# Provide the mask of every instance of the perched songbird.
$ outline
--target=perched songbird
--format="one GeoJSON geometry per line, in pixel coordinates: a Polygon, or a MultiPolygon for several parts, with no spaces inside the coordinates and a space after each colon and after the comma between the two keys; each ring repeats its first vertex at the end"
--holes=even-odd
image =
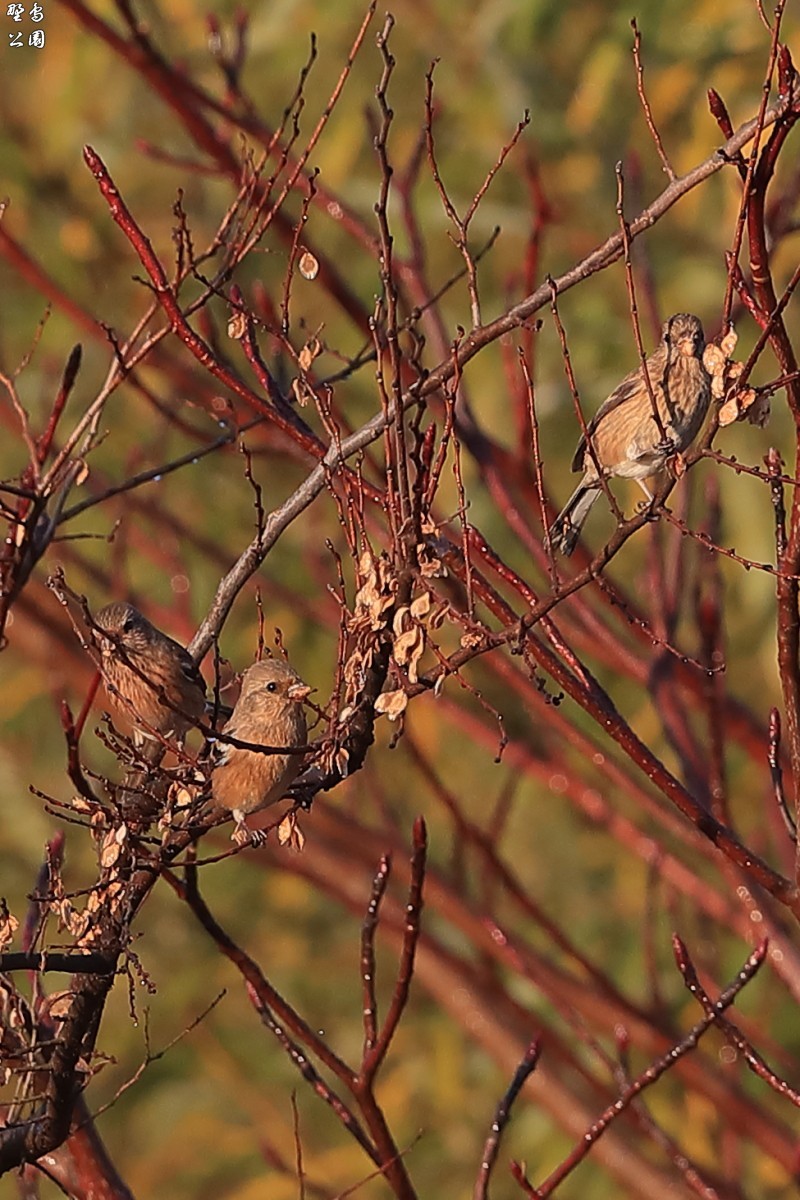
{"type": "MultiPolygon", "coordinates": [[[[230,720],[223,729],[223,734],[251,743],[281,749],[295,748],[306,744],[307,726],[303,704],[311,689],[304,684],[290,665],[282,659],[268,658],[252,665],[243,675],[241,692],[230,720]]],[[[245,825],[245,816],[280,801],[300,770],[303,754],[271,753],[243,749],[218,741],[214,751],[215,764],[212,773],[212,794],[215,802],[232,813],[237,825],[231,839],[242,845],[254,839],[245,825]]]]}
{"type": "Polygon", "coordinates": [[[617,476],[637,480],[650,501],[653,496],[644,481],[660,472],[670,458],[686,449],[700,430],[710,402],[710,377],[703,363],[704,335],[700,320],[692,314],[674,314],[663,326],[660,345],[645,362],[662,429],[654,419],[653,404],[642,366],[627,376],[609,396],[586,427],[594,454],[582,436],[572,462],[572,471],[583,470],[581,482],[548,532],[553,547],[571,555],[586,517],[602,489],[600,469],[604,477],[617,476]]]}
{"type": "MultiPolygon", "coordinates": [[[[131,603],[115,602],[104,607],[95,617],[101,654],[101,667],[109,697],[119,710],[165,736],[171,736],[180,741],[194,724],[203,717],[205,709],[205,683],[194,661],[185,648],[155,627],[131,603]]],[[[147,728],[138,731],[140,737],[149,736],[147,728]]]]}

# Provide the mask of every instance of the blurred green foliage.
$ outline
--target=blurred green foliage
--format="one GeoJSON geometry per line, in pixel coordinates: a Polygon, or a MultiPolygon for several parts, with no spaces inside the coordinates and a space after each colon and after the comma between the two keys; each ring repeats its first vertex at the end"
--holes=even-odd
{"type": "MultiPolygon", "coordinates": [[[[617,228],[615,162],[626,164],[629,214],[648,202],[666,183],[636,96],[629,8],[611,0],[498,0],[460,7],[441,0],[400,0],[394,10],[391,157],[400,169],[409,161],[423,124],[425,73],[434,58],[438,163],[453,200],[463,212],[527,107],[532,122],[522,144],[537,163],[554,222],[546,230],[539,278],[570,266],[617,228]]],[[[336,1192],[368,1173],[368,1163],[258,1025],[237,977],[166,888],[159,888],[146,907],[146,935],[136,948],[158,991],[148,998],[150,1044],[156,1050],[187,1026],[223,987],[228,994],[201,1025],[149,1069],[100,1122],[112,1156],[138,1197],[288,1200],[298,1194],[296,1180],[272,1174],[266,1186],[258,1148],[260,1130],[294,1162],[290,1090],[295,1087],[308,1174],[336,1192]]],[[[137,148],[142,139],[179,158],[198,154],[152,90],[57,5],[47,8],[45,50],[2,48],[0,151],[8,230],[85,309],[125,336],[149,302],[129,246],[113,223],[80,154],[86,141],[99,152],[158,252],[170,262],[175,192],[181,187],[196,247],[209,241],[231,199],[228,185],[156,160],[137,148]]],[[[252,494],[231,451],[151,485],[160,502],[225,551],[216,562],[123,501],[80,518],[70,532],[103,535],[121,518],[118,544],[85,541],[69,580],[100,605],[108,582],[162,608],[162,624],[187,640],[225,570],[253,534],[252,494]]],[[[239,858],[204,872],[204,893],[220,921],[263,965],[271,980],[346,1057],[359,1054],[358,921],[289,870],[271,873],[239,858]]],[[[380,1093],[421,1196],[462,1197],[469,1189],[492,1112],[508,1078],[417,986],[380,1093]]],[[[617,847],[551,793],[523,777],[518,783],[502,849],[573,938],[638,999],[647,992],[636,938],[647,902],[647,869],[621,871],[617,847]]],[[[735,125],[756,112],[769,42],[751,0],[641,0],[635,14],[642,34],[647,90],[664,143],[679,174],[706,158],[721,141],[704,96],[712,85],[727,99],[735,125]]],[[[29,782],[58,796],[67,789],[56,698],[81,704],[69,667],[16,638],[12,624],[0,691],[3,894],[20,914],[54,821],[27,791],[29,782]]],[[[336,82],[363,9],[351,0],[249,4],[250,32],[244,87],[267,122],[278,123],[316,31],[320,54],[306,86],[302,129],[309,132],[336,82]]],[[[734,174],[724,172],[677,204],[642,245],[661,315],[688,308],[716,332],[739,193],[734,174]]],[[[313,616],[323,580],[335,581],[322,541],[336,517],[323,499],[324,515],[289,530],[260,572],[269,629],[277,625],[302,675],[326,697],[336,654],[332,635],[313,616]],[[317,519],[320,550],[308,551],[317,519]]],[[[620,263],[560,300],[579,386],[590,410],[635,362],[623,268],[620,263]]],[[[379,179],[367,121],[381,67],[374,43],[379,13],[313,159],[324,184],[370,222],[379,179]]],[[[491,188],[471,228],[475,245],[501,226],[499,241],[480,267],[485,321],[521,296],[521,268],[533,215],[517,151],[491,188]]],[[[774,583],[724,563],[733,688],[775,696],[774,650],[768,618],[774,583]]],[[[108,438],[92,458],[92,470],[115,480],[185,452],[195,444],[125,386],[107,409],[108,438]]],[[[481,746],[464,743],[428,701],[412,713],[410,726],[479,823],[514,775],[481,746]]],[[[80,337],[86,355],[74,405],[93,395],[110,365],[109,347],[78,332],[56,305],[19,387],[35,425],[46,415],[68,349],[80,337]]],[[[549,321],[536,345],[536,383],[549,480],[559,499],[571,488],[566,469],[576,436],[557,338],[549,321]]],[[[383,729],[373,762],[382,797],[406,830],[419,809],[430,819],[434,861],[449,863],[453,827],[383,729]]],[[[138,9],[159,45],[209,91],[222,90],[201,11],[187,0],[138,9]]],[[[771,557],[772,515],[764,486],[720,471],[725,543],[760,561],[771,557]]],[[[0,367],[11,372],[28,351],[44,308],[43,297],[0,261],[0,367]]],[[[116,1057],[92,1087],[92,1105],[107,1102],[144,1057],[142,1024],[131,1024],[124,987],[116,988],[99,1043],[116,1057]]],[[[465,380],[480,418],[502,441],[513,441],[500,347],[494,345],[470,366],[465,380]]],[[[570,1144],[535,1107],[522,1101],[502,1154],[527,1160],[533,1176],[555,1164],[570,1144]]],[[[380,286],[375,267],[324,214],[312,208],[308,235],[338,266],[369,309],[380,286]]],[[[435,188],[424,171],[415,196],[434,287],[460,265],[435,188]]],[[[297,280],[293,314],[311,332],[324,322],[327,345],[354,355],[363,339],[317,288],[297,280]]],[[[721,449],[757,463],[769,444],[790,444],[790,426],[779,399],[768,431],[738,425],[717,439],[721,449]]],[[[692,1130],[692,1154],[707,1161],[714,1143],[715,1113],[676,1110],[668,1087],[655,1104],[666,1126],[692,1130]]],[[[227,624],[221,648],[238,669],[256,649],[251,587],[227,624]]],[[[285,271],[286,248],[270,236],[237,278],[246,294],[257,279],[275,294],[285,271]]],[[[471,492],[471,518],[523,574],[526,561],[485,494],[471,492]]],[[[280,501],[303,477],[303,464],[267,454],[256,459],[267,506],[280,501]]],[[[370,781],[356,777],[333,797],[369,823],[375,819],[370,781]]],[[[603,1173],[584,1168],[562,1195],[597,1200],[619,1194],[603,1173]]],[[[367,371],[349,383],[348,416],[354,427],[376,408],[367,371]]],[[[655,732],[647,694],[630,692],[618,702],[644,737],[655,732]]],[[[786,1181],[767,1165],[747,1164],[754,1195],[785,1196],[786,1181]]],[[[192,404],[191,371],[183,394],[160,397],[206,433],[212,422],[192,404]]],[[[468,296],[460,286],[444,302],[449,337],[469,321],[468,296]]],[[[0,452],[0,474],[10,478],[24,464],[8,418],[0,452]]],[[[475,673],[522,740],[531,740],[520,711],[475,673]]],[[[68,832],[68,882],[81,887],[87,848],[68,832]]],[[[779,250],[775,277],[783,282],[797,259],[796,234],[779,250]]],[[[786,1008],[758,982],[758,1003],[780,1022],[786,1008]]],[[[662,912],[653,935],[667,970],[669,921],[662,912]]],[[[740,962],[741,946],[720,953],[720,977],[740,962]]],[[[502,1163],[495,1184],[497,1197],[516,1195],[502,1163]]],[[[213,8],[225,30],[237,7],[232,1],[213,8]]],[[[108,756],[88,738],[88,760],[107,766],[108,756]]],[[[399,207],[392,205],[398,249],[406,248],[399,207]]],[[[740,351],[755,341],[752,322],[742,321],[740,351]]],[[[541,999],[530,986],[519,999],[535,1013],[541,999]]],[[[785,40],[798,35],[797,11],[787,17],[785,40]]],[[[211,306],[220,330],[228,316],[221,302],[211,306]]],[[[383,977],[385,999],[394,959],[387,955],[383,977]]],[[[356,1194],[385,1195],[375,1180],[356,1194]]],[[[114,5],[104,2],[96,10],[113,23],[114,5]]],[[[741,812],[745,831],[759,822],[741,812]]]]}

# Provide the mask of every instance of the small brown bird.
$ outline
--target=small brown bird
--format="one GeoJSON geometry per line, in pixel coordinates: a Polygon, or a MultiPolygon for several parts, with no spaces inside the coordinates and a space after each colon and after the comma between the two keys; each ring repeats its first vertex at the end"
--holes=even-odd
{"type": "Polygon", "coordinates": [[[644,480],[660,473],[669,459],[687,448],[700,430],[710,402],[710,377],[702,361],[705,340],[701,321],[692,314],[681,313],[673,315],[663,326],[660,345],[646,361],[647,372],[663,429],[659,429],[653,414],[653,406],[642,366],[627,376],[608,397],[586,427],[595,456],[582,436],[572,462],[572,471],[583,470],[583,479],[549,530],[552,546],[567,555],[572,553],[590,509],[603,489],[597,463],[605,477],[616,476],[637,480],[650,501],[653,497],[644,480]]]}
{"type": "MultiPolygon", "coordinates": [[[[117,709],[163,735],[181,741],[192,726],[203,717],[205,709],[205,683],[194,661],[184,647],[158,629],[131,604],[116,602],[105,606],[95,617],[95,622],[101,632],[97,638],[101,653],[101,668],[109,697],[117,709]]],[[[137,731],[137,740],[152,735],[145,729],[137,731]]]]}
{"type": "MultiPolygon", "coordinates": [[[[222,732],[243,741],[261,745],[289,749],[301,746],[306,742],[307,726],[303,703],[311,689],[304,684],[290,665],[282,659],[269,658],[253,664],[243,675],[241,692],[230,720],[222,732]]],[[[272,805],[282,798],[300,770],[303,756],[299,754],[271,753],[246,750],[219,741],[215,748],[215,764],[212,774],[212,793],[215,802],[231,812],[237,824],[231,839],[243,846],[254,839],[245,824],[245,815],[272,805]]]]}

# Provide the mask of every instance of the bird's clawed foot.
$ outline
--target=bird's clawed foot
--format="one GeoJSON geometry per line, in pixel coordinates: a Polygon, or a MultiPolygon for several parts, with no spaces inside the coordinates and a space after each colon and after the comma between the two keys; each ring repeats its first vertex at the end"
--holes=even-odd
{"type": "Polygon", "coordinates": [[[686,461],[684,455],[680,452],[676,452],[669,460],[668,465],[671,472],[676,479],[680,479],[685,474],[687,467],[686,461]]]}
{"type": "Polygon", "coordinates": [[[245,825],[243,820],[238,821],[232,834],[231,839],[237,846],[242,847],[260,848],[266,844],[267,840],[267,833],[263,830],[252,830],[245,825]]]}

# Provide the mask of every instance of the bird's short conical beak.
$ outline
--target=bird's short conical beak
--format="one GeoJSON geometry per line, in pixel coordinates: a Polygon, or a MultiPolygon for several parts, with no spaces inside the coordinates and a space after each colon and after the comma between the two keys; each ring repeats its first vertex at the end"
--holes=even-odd
{"type": "Polygon", "coordinates": [[[293,700],[297,702],[302,702],[309,696],[313,689],[305,684],[299,682],[290,686],[288,690],[288,696],[293,700]]]}

